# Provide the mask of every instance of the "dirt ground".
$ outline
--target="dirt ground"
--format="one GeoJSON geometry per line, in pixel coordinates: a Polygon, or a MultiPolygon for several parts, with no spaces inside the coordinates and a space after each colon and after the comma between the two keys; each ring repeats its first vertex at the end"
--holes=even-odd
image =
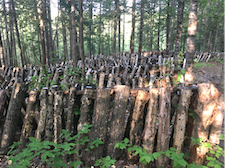
{"type": "Polygon", "coordinates": [[[196,83],[212,83],[216,85],[220,85],[221,89],[224,84],[224,77],[223,79],[224,73],[224,68],[223,70],[224,63],[222,61],[216,60],[212,60],[207,63],[196,63],[195,62],[193,71],[194,73],[194,79],[196,83]]]}

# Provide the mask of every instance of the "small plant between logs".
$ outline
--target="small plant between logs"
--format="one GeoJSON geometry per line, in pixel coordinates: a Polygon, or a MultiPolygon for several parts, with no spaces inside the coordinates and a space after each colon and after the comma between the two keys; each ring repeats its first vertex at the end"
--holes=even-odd
{"type": "Polygon", "coordinates": [[[124,160],[131,164],[138,163],[140,167],[166,167],[170,165],[174,167],[200,167],[204,165],[211,167],[216,165],[222,168],[223,164],[218,161],[219,157],[225,154],[219,146],[223,116],[223,93],[213,83],[194,83],[187,85],[184,80],[185,70],[185,60],[180,61],[178,70],[175,69],[172,56],[168,57],[159,52],[150,52],[138,59],[138,55],[119,54],[115,57],[106,57],[102,55],[94,55],[85,59],[85,69],[86,75],[82,77],[80,61],[75,69],[72,62],[64,62],[43,68],[30,65],[21,69],[14,67],[6,67],[0,77],[1,88],[0,93],[0,136],[1,142],[0,155],[10,155],[7,162],[13,167],[39,166],[56,167],[89,167],[93,166],[108,167],[117,164],[117,160],[124,160]]]}

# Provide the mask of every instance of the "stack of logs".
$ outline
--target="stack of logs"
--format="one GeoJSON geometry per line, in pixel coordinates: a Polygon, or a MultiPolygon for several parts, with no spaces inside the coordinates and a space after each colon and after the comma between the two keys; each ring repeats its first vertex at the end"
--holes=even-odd
{"type": "MultiPolygon", "coordinates": [[[[25,147],[31,136],[35,136],[36,139],[52,141],[56,143],[62,143],[63,139],[59,136],[64,128],[74,136],[78,130],[91,123],[93,125],[88,135],[91,142],[98,138],[105,143],[85,153],[83,146],[77,146],[78,153],[76,158],[83,161],[86,167],[94,165],[97,159],[107,155],[115,159],[121,157],[121,150],[113,148],[116,143],[122,141],[124,137],[128,137],[131,145],[141,146],[146,149],[148,153],[159,151],[167,151],[172,145],[179,153],[187,150],[183,144],[192,152],[189,162],[195,161],[196,164],[203,164],[207,149],[195,145],[186,138],[188,137],[201,138],[205,141],[209,141],[214,144],[218,144],[223,118],[223,92],[221,92],[212,84],[208,83],[186,86],[174,84],[173,57],[164,57],[162,52],[152,52],[145,55],[144,53],[140,60],[137,55],[122,55],[118,54],[117,57],[106,57],[102,55],[94,55],[86,59],[86,73],[85,80],[79,81],[82,77],[81,73],[74,68],[71,62],[62,63],[52,66],[45,70],[45,74],[40,72],[43,69],[30,65],[22,69],[10,67],[6,68],[0,77],[1,90],[0,91],[0,135],[1,143],[0,154],[6,154],[10,146],[15,139],[16,133],[21,129],[20,139],[21,143],[20,150],[25,147]],[[45,75],[47,79],[45,86],[39,85],[43,80],[45,75]],[[79,108],[80,115],[74,113],[74,108],[79,108]],[[34,89],[30,89],[30,84],[34,84],[34,89]],[[192,117],[189,113],[194,113],[196,117],[192,117]],[[34,79],[38,82],[33,83],[34,79]],[[76,73],[69,73],[71,71],[76,73]]],[[[169,159],[165,156],[157,159],[156,164],[157,168],[163,166],[167,167],[170,163],[169,159]]],[[[129,160],[134,159],[133,153],[129,153],[129,160]]],[[[79,61],[77,67],[81,67],[79,61]]]]}

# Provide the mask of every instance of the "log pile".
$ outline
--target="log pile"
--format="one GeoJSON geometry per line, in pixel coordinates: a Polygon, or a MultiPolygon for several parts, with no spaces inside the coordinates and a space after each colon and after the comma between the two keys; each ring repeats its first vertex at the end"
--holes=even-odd
{"type": "MultiPolygon", "coordinates": [[[[74,159],[84,161],[84,166],[92,166],[100,158],[108,155],[112,158],[116,159],[121,156],[122,151],[118,149],[114,149],[115,144],[121,141],[127,136],[130,140],[130,144],[140,146],[147,149],[147,153],[151,153],[157,151],[166,151],[169,147],[174,146],[179,153],[183,151],[186,138],[185,129],[189,132],[189,137],[202,138],[202,132],[205,132],[204,141],[212,141],[213,136],[219,136],[221,129],[221,117],[223,117],[221,105],[217,103],[223,101],[218,90],[211,84],[204,84],[183,86],[178,83],[174,84],[174,75],[173,54],[172,52],[167,55],[163,52],[144,52],[139,59],[137,54],[130,55],[127,53],[119,54],[115,57],[106,57],[102,55],[94,55],[85,59],[86,67],[86,84],[82,78],[81,71],[73,66],[71,62],[62,63],[51,66],[44,70],[35,66],[27,66],[22,69],[11,67],[6,67],[0,77],[0,83],[1,87],[0,94],[0,135],[1,141],[0,154],[6,154],[10,146],[15,139],[15,133],[20,132],[21,150],[25,147],[29,137],[33,136],[37,139],[52,141],[56,143],[61,143],[64,141],[60,136],[62,129],[66,129],[69,134],[74,135],[85,126],[89,124],[93,125],[89,134],[82,136],[88,136],[92,142],[98,138],[105,143],[93,149],[88,152],[84,152],[85,145],[77,145],[76,149],[78,152],[74,159]],[[196,115],[195,119],[191,118],[190,114],[190,104],[197,104],[192,110],[196,115]],[[80,114],[74,114],[74,108],[79,109],[80,114]],[[209,136],[209,129],[212,125],[212,130],[209,136]],[[193,102],[195,96],[197,101],[193,102]],[[177,108],[174,107],[178,101],[177,108]],[[170,128],[174,125],[174,129],[170,128]]],[[[164,156],[157,160],[156,165],[167,167],[170,163],[169,159],[164,156]]],[[[193,152],[192,160],[200,162],[205,158],[193,152]]],[[[133,154],[129,153],[129,160],[133,159],[133,154]]],[[[191,144],[191,148],[199,148],[191,144]]],[[[78,68],[82,66],[78,62],[78,68]]],[[[183,62],[179,65],[183,68],[183,62]]],[[[213,143],[218,143],[218,141],[213,141],[213,143]]]]}

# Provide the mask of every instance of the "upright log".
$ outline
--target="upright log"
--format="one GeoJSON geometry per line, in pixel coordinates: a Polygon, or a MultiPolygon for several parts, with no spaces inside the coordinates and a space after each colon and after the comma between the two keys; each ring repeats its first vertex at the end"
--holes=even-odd
{"type": "MultiPolygon", "coordinates": [[[[159,107],[159,123],[157,141],[157,152],[161,151],[165,151],[169,149],[169,138],[170,120],[171,102],[171,95],[170,88],[160,88],[160,92],[159,107]]],[[[161,167],[162,166],[167,167],[168,163],[168,157],[164,155],[163,156],[157,159],[156,161],[156,165],[157,167],[161,167]]]]}
{"type": "Polygon", "coordinates": [[[62,109],[63,105],[63,91],[59,90],[61,91],[55,91],[54,94],[54,107],[53,120],[54,138],[54,142],[57,143],[62,143],[62,141],[60,137],[59,137],[61,133],[62,129],[62,115],[63,107],[62,109]]]}
{"type": "Polygon", "coordinates": [[[145,106],[149,99],[149,95],[147,91],[139,90],[136,99],[135,104],[132,115],[132,119],[130,133],[130,144],[135,145],[140,145],[141,143],[142,136],[143,124],[143,113],[145,106]]]}
{"type": "Polygon", "coordinates": [[[52,141],[53,137],[53,120],[54,104],[53,106],[54,102],[54,95],[53,90],[49,90],[48,92],[47,99],[47,108],[46,121],[45,136],[45,140],[50,141],[52,141]]]}
{"type": "Polygon", "coordinates": [[[45,124],[47,113],[47,92],[49,91],[43,88],[41,91],[39,98],[40,100],[41,111],[40,112],[40,116],[37,129],[36,134],[36,139],[38,139],[43,140],[45,131],[45,124]]]}
{"type": "Polygon", "coordinates": [[[75,87],[71,87],[70,89],[69,98],[68,111],[67,116],[66,129],[68,133],[69,133],[73,132],[71,131],[73,128],[72,122],[73,124],[74,122],[73,123],[74,118],[73,109],[75,101],[76,89],[75,87]]]}
{"type": "Polygon", "coordinates": [[[32,123],[35,119],[34,120],[35,116],[35,106],[37,98],[38,92],[39,91],[30,91],[29,95],[29,99],[28,104],[26,109],[26,113],[24,123],[22,129],[20,140],[22,143],[20,147],[20,151],[21,150],[25,147],[27,142],[28,142],[28,140],[31,135],[32,127],[33,129],[32,123]]]}
{"type": "Polygon", "coordinates": [[[117,147],[117,149],[114,149],[115,144],[123,139],[125,127],[124,129],[125,114],[128,100],[128,99],[130,92],[130,88],[129,86],[121,85],[117,85],[116,88],[116,90],[114,102],[114,106],[111,121],[109,128],[110,127],[109,139],[107,149],[107,155],[111,156],[110,157],[115,159],[116,158],[120,155],[120,151],[117,147]]]}
{"type": "Polygon", "coordinates": [[[90,167],[94,165],[96,161],[102,157],[103,157],[104,144],[106,143],[106,137],[108,124],[108,120],[110,107],[110,103],[111,95],[110,96],[111,89],[99,89],[97,92],[96,100],[95,101],[95,105],[92,122],[93,126],[91,129],[91,131],[89,137],[90,142],[92,142],[97,139],[99,138],[100,140],[104,142],[105,143],[98,146],[93,149],[90,149],[90,151],[88,151],[87,156],[85,160],[85,166],[86,166],[90,167]]]}
{"type": "MultiPolygon", "coordinates": [[[[155,88],[154,89],[150,89],[149,93],[150,97],[149,103],[148,105],[148,109],[145,120],[145,124],[143,132],[142,147],[148,150],[145,152],[149,153],[153,153],[155,139],[156,131],[156,124],[158,109],[158,103],[159,93],[159,89],[155,88]]],[[[142,164],[141,168],[149,168],[150,166],[150,164],[144,165],[142,164]]]]}
{"type": "Polygon", "coordinates": [[[174,128],[173,145],[173,146],[178,152],[180,155],[182,148],[185,135],[186,125],[188,118],[188,110],[190,102],[190,99],[192,95],[192,91],[189,89],[181,89],[181,94],[180,99],[177,110],[176,111],[176,120],[174,128]]]}
{"type": "MultiPolygon", "coordinates": [[[[94,93],[92,89],[88,89],[86,88],[83,95],[81,99],[80,116],[77,128],[78,132],[80,130],[84,130],[83,124],[84,125],[86,126],[91,123],[90,118],[90,113],[92,101],[93,93],[94,93]]],[[[83,158],[84,151],[85,145],[77,145],[76,149],[78,152],[77,157],[76,155],[76,160],[83,158]]],[[[79,141],[85,137],[86,136],[85,134],[81,134],[78,140],[79,141]]]]}
{"type": "Polygon", "coordinates": [[[21,113],[21,109],[26,96],[27,86],[20,80],[22,79],[18,79],[18,81],[14,83],[9,105],[3,131],[1,143],[1,147],[0,154],[6,154],[7,151],[9,147],[13,142],[16,132],[17,125],[20,118],[21,113]]]}
{"type": "MultiPolygon", "coordinates": [[[[195,111],[197,114],[195,118],[193,131],[192,132],[192,136],[190,137],[196,138],[194,139],[200,138],[204,141],[208,141],[209,130],[209,126],[212,122],[213,119],[215,119],[213,112],[214,109],[217,103],[218,98],[220,94],[220,93],[214,85],[210,83],[202,83],[198,85],[198,101],[197,108],[195,111]]],[[[208,152],[208,148],[204,147],[199,147],[195,145],[191,142],[191,156],[190,162],[194,162],[193,161],[197,164],[201,165],[204,161],[206,153],[208,152]]]]}

